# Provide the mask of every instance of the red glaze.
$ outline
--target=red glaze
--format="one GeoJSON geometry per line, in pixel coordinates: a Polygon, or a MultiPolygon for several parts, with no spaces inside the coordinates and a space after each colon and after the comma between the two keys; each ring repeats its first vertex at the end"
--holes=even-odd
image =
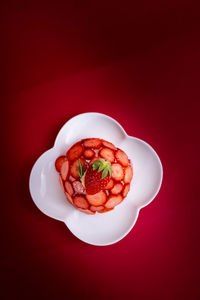
{"type": "Polygon", "coordinates": [[[122,150],[118,148],[113,144],[111,142],[96,138],[89,138],[80,141],[75,144],[67,151],[66,156],[61,156],[56,159],[55,166],[56,170],[60,173],[59,178],[63,190],[68,201],[75,206],[82,212],[93,215],[97,212],[100,213],[105,213],[113,210],[115,206],[119,204],[126,198],[131,186],[130,184],[133,176],[133,170],[132,165],[126,153],[122,150]],[[112,178],[108,180],[106,179],[104,184],[102,184],[101,188],[97,190],[93,189],[94,194],[87,194],[85,188],[82,184],[77,168],[79,165],[79,158],[83,166],[86,161],[86,170],[89,171],[91,163],[100,158],[107,160],[111,163],[112,171],[112,178]]]}

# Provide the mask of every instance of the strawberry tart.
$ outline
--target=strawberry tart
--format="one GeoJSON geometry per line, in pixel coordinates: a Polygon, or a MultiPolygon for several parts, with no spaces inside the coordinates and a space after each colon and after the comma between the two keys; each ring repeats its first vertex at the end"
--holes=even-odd
{"type": "Polygon", "coordinates": [[[130,189],[130,185],[133,175],[133,170],[131,162],[126,153],[109,142],[105,140],[96,138],[88,138],[80,141],[73,145],[67,152],[65,156],[58,157],[55,163],[55,167],[59,175],[59,181],[68,201],[82,212],[89,214],[102,213],[108,212],[123,201],[127,195],[130,189]]]}

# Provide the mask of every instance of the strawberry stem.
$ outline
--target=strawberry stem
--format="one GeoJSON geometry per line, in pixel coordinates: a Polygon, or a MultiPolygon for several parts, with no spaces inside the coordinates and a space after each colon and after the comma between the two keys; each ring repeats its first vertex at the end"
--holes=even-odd
{"type": "Polygon", "coordinates": [[[104,179],[108,174],[109,173],[110,178],[112,175],[112,170],[110,162],[103,159],[97,159],[99,160],[95,160],[92,165],[93,170],[97,170],[97,172],[98,172],[102,171],[101,179],[104,179]]]}

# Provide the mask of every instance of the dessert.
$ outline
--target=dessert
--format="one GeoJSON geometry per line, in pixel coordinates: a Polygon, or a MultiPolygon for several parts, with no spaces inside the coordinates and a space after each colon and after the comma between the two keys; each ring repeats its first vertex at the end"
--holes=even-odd
{"type": "Polygon", "coordinates": [[[130,189],[130,185],[133,175],[133,170],[131,162],[126,153],[122,150],[116,147],[111,143],[102,139],[96,138],[87,138],[76,143],[68,150],[66,154],[57,158],[55,162],[55,167],[59,175],[59,181],[68,201],[82,212],[89,214],[102,213],[108,212],[123,201],[127,195],[130,189]]]}

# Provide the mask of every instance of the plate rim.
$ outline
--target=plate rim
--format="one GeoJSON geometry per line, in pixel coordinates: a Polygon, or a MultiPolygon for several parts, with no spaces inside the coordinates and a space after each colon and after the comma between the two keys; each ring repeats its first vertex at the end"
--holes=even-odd
{"type": "Polygon", "coordinates": [[[29,190],[33,201],[39,210],[47,216],[57,220],[60,221],[64,222],[70,232],[77,238],[83,242],[90,245],[97,246],[105,246],[112,245],[118,242],[124,238],[133,228],[138,219],[140,211],[143,208],[150,204],[155,198],[159,192],[160,191],[163,179],[163,167],[160,158],[156,152],[150,144],[141,139],[134,136],[131,136],[127,134],[127,133],[120,123],[113,118],[105,114],[97,112],[85,112],[76,115],[67,120],[60,129],[57,134],[54,142],[53,147],[52,147],[44,152],[38,157],[33,166],[30,173],[29,180],[29,190]],[[100,244],[98,243],[91,243],[80,238],[70,229],[67,224],[67,218],[63,219],[52,216],[46,212],[42,211],[35,201],[31,191],[32,190],[31,185],[31,179],[33,175],[34,168],[39,159],[44,156],[47,152],[54,150],[57,146],[59,139],[59,138],[67,125],[75,119],[84,116],[88,116],[86,115],[91,116],[92,115],[101,116],[112,121],[119,127],[123,134],[123,135],[129,139],[132,139],[137,140],[142,143],[149,148],[150,151],[152,151],[156,158],[159,164],[160,168],[161,174],[158,186],[155,192],[148,202],[147,202],[143,205],[136,206],[137,211],[134,219],[131,225],[126,232],[117,239],[111,242],[107,243],[100,244]]]}

